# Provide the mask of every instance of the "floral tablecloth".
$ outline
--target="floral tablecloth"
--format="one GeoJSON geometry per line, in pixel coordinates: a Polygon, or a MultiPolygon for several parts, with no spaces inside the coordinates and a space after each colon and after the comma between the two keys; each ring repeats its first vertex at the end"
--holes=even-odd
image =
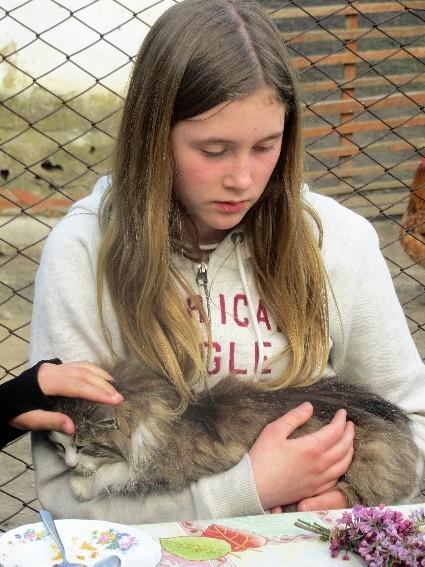
{"type": "MultiPolygon", "coordinates": [[[[343,514],[341,510],[307,513],[293,513],[259,516],[253,516],[215,520],[192,521],[158,524],[146,524],[138,526],[161,543],[162,557],[158,567],[269,567],[319,567],[323,566],[340,567],[356,567],[363,565],[358,558],[350,554],[349,562],[343,559],[343,554],[332,560],[327,543],[320,540],[318,536],[296,527],[294,523],[298,518],[310,522],[318,522],[328,527],[333,527],[337,518],[343,514]]],[[[400,506],[395,508],[406,514],[419,506],[400,506]]]]}

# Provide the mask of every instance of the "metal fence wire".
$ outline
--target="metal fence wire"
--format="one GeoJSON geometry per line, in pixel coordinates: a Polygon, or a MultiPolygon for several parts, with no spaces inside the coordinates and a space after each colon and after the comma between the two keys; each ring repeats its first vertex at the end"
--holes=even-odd
{"type": "MultiPolygon", "coordinates": [[[[16,375],[26,368],[34,280],[42,245],[51,228],[73,201],[86,194],[97,177],[107,172],[128,73],[141,40],[159,13],[173,4],[173,0],[154,1],[138,0],[0,0],[0,45],[2,60],[0,71],[0,357],[2,380],[16,375]]],[[[412,334],[420,352],[425,358],[425,263],[408,255],[414,245],[425,254],[425,216],[413,218],[405,214],[409,199],[415,194],[417,208],[425,210],[425,179],[411,183],[424,152],[425,54],[425,0],[334,0],[328,3],[320,0],[263,0],[262,5],[271,15],[289,45],[300,76],[305,112],[306,181],[317,191],[333,197],[371,220],[380,235],[382,249],[387,261],[412,334]],[[405,234],[413,236],[404,249],[400,239],[405,234]]],[[[0,531],[36,520],[38,503],[35,494],[28,435],[0,452],[0,531]]]]}

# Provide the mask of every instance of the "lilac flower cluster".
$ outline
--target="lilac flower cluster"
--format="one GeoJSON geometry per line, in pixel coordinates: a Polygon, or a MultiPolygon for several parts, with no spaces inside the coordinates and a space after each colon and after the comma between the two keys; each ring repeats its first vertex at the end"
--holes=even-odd
{"type": "Polygon", "coordinates": [[[376,508],[369,508],[361,506],[355,506],[352,511],[343,513],[342,517],[337,521],[337,526],[330,534],[331,557],[337,556],[340,550],[350,550],[359,555],[369,567],[402,567],[425,566],[425,538],[421,528],[424,524],[424,510],[416,511],[413,516],[407,518],[399,511],[389,509],[382,505],[376,508]]]}
{"type": "Polygon", "coordinates": [[[322,539],[329,541],[331,556],[336,557],[341,551],[345,552],[343,558],[348,560],[348,550],[360,556],[368,567],[425,567],[425,534],[422,530],[425,526],[425,509],[416,510],[407,518],[399,511],[387,508],[383,505],[375,508],[356,506],[350,511],[344,512],[342,516],[337,522],[336,527],[331,530],[316,523],[312,524],[297,520],[296,525],[320,535],[322,539]]]}

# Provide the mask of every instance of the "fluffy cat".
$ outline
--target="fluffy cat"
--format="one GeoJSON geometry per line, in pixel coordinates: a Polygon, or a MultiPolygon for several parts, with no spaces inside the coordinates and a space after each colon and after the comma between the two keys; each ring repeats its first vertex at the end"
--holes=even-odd
{"type": "Polygon", "coordinates": [[[76,424],[75,436],[53,432],[49,434],[68,466],[74,469],[70,483],[75,496],[81,500],[89,500],[105,492],[126,494],[168,490],[177,492],[194,480],[226,470],[239,462],[266,425],[306,400],[314,405],[314,415],[306,424],[296,430],[293,437],[307,434],[328,423],[339,408],[344,408],[355,425],[354,457],[347,472],[336,485],[347,497],[349,506],[359,503],[371,506],[406,502],[418,493],[417,476],[418,450],[413,440],[410,421],[399,408],[363,388],[334,379],[324,379],[311,386],[268,391],[251,382],[228,377],[209,390],[204,392],[180,415],[173,412],[179,401],[174,387],[165,377],[159,376],[137,363],[120,363],[113,372],[116,387],[123,395],[125,401],[117,408],[81,400],[58,399],[55,410],[68,414],[76,424]]]}

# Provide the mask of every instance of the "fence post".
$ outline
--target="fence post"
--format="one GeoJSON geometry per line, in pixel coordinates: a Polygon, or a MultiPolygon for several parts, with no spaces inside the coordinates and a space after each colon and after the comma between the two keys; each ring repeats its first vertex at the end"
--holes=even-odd
{"type": "MultiPolygon", "coordinates": [[[[349,8],[345,16],[345,28],[347,31],[347,38],[345,41],[345,48],[349,47],[352,61],[344,64],[343,69],[343,83],[352,83],[356,77],[356,61],[354,56],[351,51],[357,49],[357,43],[354,38],[355,32],[358,28],[358,14],[349,8]]],[[[351,160],[344,161],[349,157],[356,153],[356,148],[351,141],[353,133],[346,133],[340,136],[340,160],[344,162],[343,166],[338,169],[338,175],[342,178],[347,178],[353,176],[353,166],[351,160]]],[[[355,87],[351,86],[343,86],[341,89],[341,100],[352,100],[355,93],[355,87]]],[[[355,115],[353,111],[341,112],[340,119],[340,124],[351,121],[355,115]]]]}

